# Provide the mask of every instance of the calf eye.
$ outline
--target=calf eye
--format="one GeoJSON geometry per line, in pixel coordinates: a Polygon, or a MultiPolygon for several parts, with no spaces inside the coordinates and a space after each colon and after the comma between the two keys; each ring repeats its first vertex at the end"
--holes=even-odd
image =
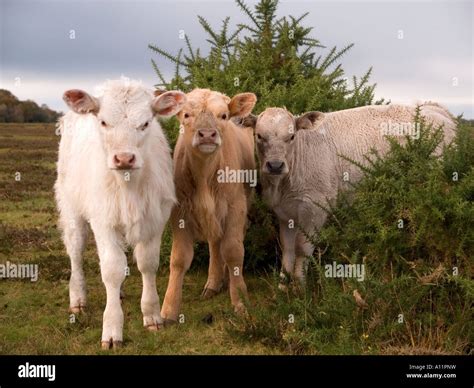
{"type": "Polygon", "coordinates": [[[290,141],[293,141],[295,137],[294,133],[290,138],[290,141]]]}
{"type": "Polygon", "coordinates": [[[107,126],[107,123],[106,122],[102,120],[101,123],[102,126],[105,127],[107,126]]]}
{"type": "Polygon", "coordinates": [[[259,134],[257,134],[257,139],[260,140],[264,140],[263,137],[259,134]]]}
{"type": "Polygon", "coordinates": [[[221,118],[224,120],[228,119],[227,118],[227,114],[223,113],[225,114],[222,114],[221,118]]]}
{"type": "Polygon", "coordinates": [[[147,122],[145,123],[140,127],[138,128],[143,131],[144,131],[146,127],[147,128],[149,124],[149,122],[147,122]]]}
{"type": "Polygon", "coordinates": [[[188,118],[191,116],[187,113],[185,113],[184,116],[184,118],[188,118]]]}

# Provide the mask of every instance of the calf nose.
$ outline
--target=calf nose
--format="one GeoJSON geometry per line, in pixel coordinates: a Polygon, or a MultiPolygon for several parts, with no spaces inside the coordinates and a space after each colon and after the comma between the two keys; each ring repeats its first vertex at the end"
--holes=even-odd
{"type": "Polygon", "coordinates": [[[282,161],[275,160],[273,161],[268,161],[266,164],[268,171],[273,174],[280,174],[282,171],[284,166],[284,162],[282,161]]]}
{"type": "Polygon", "coordinates": [[[202,141],[203,140],[211,140],[211,141],[215,139],[217,134],[217,131],[213,129],[200,129],[202,130],[198,130],[198,134],[202,141]]]}
{"type": "Polygon", "coordinates": [[[133,167],[136,159],[134,153],[122,152],[114,155],[114,164],[116,168],[121,169],[129,169],[133,167]]]}

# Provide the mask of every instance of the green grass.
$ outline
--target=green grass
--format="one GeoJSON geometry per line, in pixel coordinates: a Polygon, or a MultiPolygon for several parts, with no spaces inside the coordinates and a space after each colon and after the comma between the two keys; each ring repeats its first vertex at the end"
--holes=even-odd
{"type": "MultiPolygon", "coordinates": [[[[0,297],[2,301],[0,317],[0,354],[99,354],[103,353],[99,348],[105,293],[98,274],[97,261],[87,262],[88,294],[89,298],[87,314],[77,316],[76,323],[70,323],[68,309],[68,261],[66,256],[48,261],[48,256],[40,260],[40,280],[36,283],[25,281],[3,281],[0,290],[0,297]]],[[[226,328],[232,316],[227,293],[222,293],[210,301],[202,301],[199,295],[206,278],[204,272],[195,272],[186,277],[183,307],[185,322],[174,327],[167,328],[156,333],[146,331],[143,327],[140,307],[141,281],[137,269],[133,268],[124,285],[125,298],[123,302],[123,308],[125,316],[124,335],[124,347],[115,353],[122,354],[278,354],[279,350],[244,341],[227,333],[226,328]],[[207,314],[212,314],[213,322],[209,324],[203,321],[207,314]]],[[[255,298],[258,291],[261,287],[259,279],[249,276],[247,280],[249,288],[255,298]]],[[[158,281],[158,291],[163,297],[167,282],[166,274],[160,274],[158,281]]]]}

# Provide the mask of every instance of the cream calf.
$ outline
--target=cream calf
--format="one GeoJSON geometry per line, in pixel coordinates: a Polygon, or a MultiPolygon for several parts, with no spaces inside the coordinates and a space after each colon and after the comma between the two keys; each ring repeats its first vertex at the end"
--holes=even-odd
{"type": "Polygon", "coordinates": [[[127,244],[134,247],[134,253],[143,281],[143,290],[141,302],[144,326],[156,330],[162,323],[159,299],[156,288],[156,273],[159,263],[159,255],[162,233],[176,199],[169,146],[155,115],[168,116],[178,113],[187,98],[182,92],[170,91],[156,97],[139,83],[124,79],[104,83],[100,97],[93,97],[81,90],[65,91],[64,100],[71,109],[60,121],[61,139],[59,149],[58,174],[55,190],[64,242],[71,261],[70,296],[70,310],[75,313],[82,311],[86,305],[86,294],[82,255],[86,243],[87,223],[91,226],[96,241],[102,278],[107,294],[107,300],[103,318],[102,348],[118,347],[122,343],[123,315],[120,299],[120,287],[126,276],[127,262],[123,247],[127,244]]]}

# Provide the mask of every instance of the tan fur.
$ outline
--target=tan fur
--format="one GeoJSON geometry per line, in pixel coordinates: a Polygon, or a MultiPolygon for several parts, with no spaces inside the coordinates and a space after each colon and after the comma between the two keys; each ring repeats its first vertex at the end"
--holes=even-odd
{"type": "Polygon", "coordinates": [[[183,131],[179,136],[174,153],[174,173],[178,203],[172,211],[171,222],[173,234],[170,279],[162,310],[163,317],[168,320],[176,320],[179,310],[183,277],[191,263],[193,255],[193,242],[198,241],[208,241],[210,248],[210,258],[209,277],[203,295],[218,292],[222,286],[225,273],[223,269],[226,264],[230,270],[230,288],[232,304],[238,309],[242,307],[240,293],[245,296],[246,288],[242,273],[244,249],[243,242],[251,191],[247,183],[218,183],[216,174],[219,169],[255,169],[252,130],[238,126],[229,120],[231,114],[244,116],[250,112],[256,101],[255,95],[241,94],[231,99],[223,94],[205,89],[197,89],[187,94],[187,103],[178,116],[183,131]],[[196,133],[201,127],[207,129],[216,129],[221,143],[212,154],[203,154],[193,145],[198,137],[196,133]],[[221,118],[226,114],[226,119],[221,118]]]}

